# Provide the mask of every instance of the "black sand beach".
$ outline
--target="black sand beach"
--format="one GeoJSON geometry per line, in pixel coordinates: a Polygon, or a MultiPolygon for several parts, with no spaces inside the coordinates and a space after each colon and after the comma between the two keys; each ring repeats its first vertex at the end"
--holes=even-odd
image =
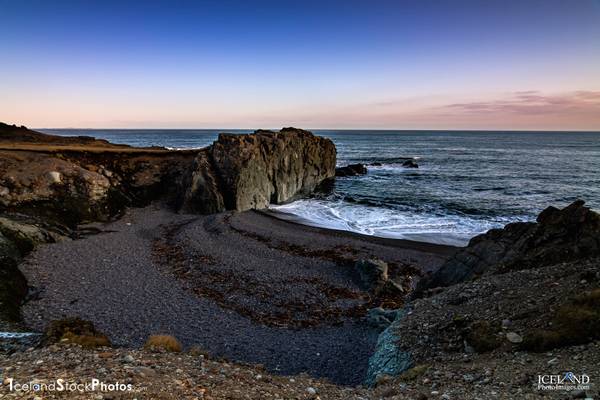
{"type": "Polygon", "coordinates": [[[379,332],[364,321],[364,312],[371,299],[366,290],[357,283],[349,260],[377,257],[387,261],[397,274],[434,269],[454,250],[447,247],[366,237],[349,233],[324,230],[282,221],[258,212],[229,213],[207,216],[176,214],[156,204],[142,209],[129,209],[123,218],[115,222],[93,225],[103,231],[83,239],[39,246],[20,267],[31,285],[40,293],[22,307],[25,322],[35,329],[42,330],[48,322],[65,317],[77,316],[91,321],[117,345],[137,347],[150,335],[157,333],[173,334],[187,347],[198,346],[215,356],[238,361],[264,364],[270,371],[288,374],[304,372],[342,384],[359,384],[364,377],[368,360],[379,332]]]}

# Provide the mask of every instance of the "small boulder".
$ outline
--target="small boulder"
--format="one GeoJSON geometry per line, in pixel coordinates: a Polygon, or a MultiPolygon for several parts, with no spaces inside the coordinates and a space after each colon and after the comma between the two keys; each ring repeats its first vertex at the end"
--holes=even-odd
{"type": "Polygon", "coordinates": [[[419,168],[418,164],[412,159],[411,159],[404,161],[402,164],[403,167],[408,168],[419,168]]]}
{"type": "Polygon", "coordinates": [[[388,279],[388,265],[384,261],[376,259],[362,259],[356,262],[355,267],[360,277],[361,283],[368,288],[374,288],[382,286],[388,279]]]}
{"type": "Polygon", "coordinates": [[[48,178],[51,183],[61,183],[62,181],[62,175],[60,172],[56,171],[51,171],[47,173],[48,178]]]}
{"type": "Polygon", "coordinates": [[[508,332],[506,335],[507,340],[512,343],[517,344],[523,342],[523,338],[518,334],[515,332],[508,332]]]}
{"type": "Polygon", "coordinates": [[[343,167],[339,167],[335,169],[335,176],[339,177],[343,177],[363,175],[367,174],[367,167],[363,164],[351,164],[343,167]]]}

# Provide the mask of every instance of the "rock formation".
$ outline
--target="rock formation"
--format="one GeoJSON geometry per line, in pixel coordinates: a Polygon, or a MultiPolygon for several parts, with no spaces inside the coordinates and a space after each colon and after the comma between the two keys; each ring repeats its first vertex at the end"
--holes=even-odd
{"type": "Polygon", "coordinates": [[[264,208],[271,203],[282,203],[310,193],[323,181],[334,176],[336,155],[335,147],[329,139],[318,137],[307,131],[293,128],[284,128],[279,132],[265,131],[261,130],[252,135],[241,135],[221,134],[218,139],[207,151],[196,159],[192,182],[204,182],[198,194],[198,185],[191,184],[185,194],[184,209],[197,209],[200,202],[203,212],[206,207],[220,211],[227,209],[240,211],[264,208]]]}
{"type": "Polygon", "coordinates": [[[431,276],[418,283],[417,294],[426,289],[450,285],[465,281],[486,273],[503,272],[510,270],[533,268],[540,266],[575,260],[600,255],[600,215],[585,207],[583,201],[579,200],[561,210],[550,206],[538,215],[537,222],[520,222],[508,224],[503,229],[493,229],[484,234],[472,238],[467,247],[459,251],[431,276]]]}
{"type": "MultiPolygon", "coordinates": [[[[369,362],[369,368],[365,383],[371,386],[386,378],[410,373],[408,369],[435,363],[437,371],[450,360],[477,357],[476,354],[493,352],[498,359],[508,358],[512,364],[515,350],[520,349],[528,359],[534,351],[540,352],[589,343],[597,339],[600,320],[598,312],[600,273],[598,269],[600,253],[600,215],[585,207],[583,201],[577,201],[561,210],[550,206],[540,214],[535,222],[509,224],[502,229],[494,229],[472,239],[467,247],[460,250],[432,275],[420,281],[412,298],[397,312],[395,320],[380,335],[375,352],[369,362]]],[[[368,321],[383,326],[387,321],[375,310],[368,321]]],[[[470,381],[477,380],[465,374],[463,379],[470,381]]],[[[571,348],[564,351],[569,354],[575,351],[571,348]]],[[[495,361],[501,366],[505,361],[495,361]]]]}
{"type": "Polygon", "coordinates": [[[367,174],[367,167],[363,164],[351,164],[346,166],[335,168],[335,176],[339,177],[343,177],[363,175],[367,174]]]}
{"type": "Polygon", "coordinates": [[[415,160],[411,159],[404,161],[402,164],[403,167],[408,168],[419,168],[419,167],[415,160]]]}
{"type": "Polygon", "coordinates": [[[174,207],[186,212],[213,213],[228,210],[240,211],[267,207],[271,203],[281,203],[309,193],[324,180],[334,177],[336,150],[331,141],[299,129],[285,128],[278,132],[258,131],[254,134],[238,135],[222,134],[212,146],[199,151],[171,151],[159,148],[133,148],[88,138],[66,138],[43,134],[7,125],[0,125],[0,209],[35,214],[51,215],[61,222],[72,226],[83,221],[105,220],[120,212],[125,205],[141,205],[160,197],[169,197],[174,207]]]}
{"type": "Polygon", "coordinates": [[[368,371],[364,383],[370,387],[374,386],[379,378],[386,376],[396,376],[407,370],[413,366],[413,361],[410,352],[404,350],[398,345],[399,339],[400,341],[398,332],[401,332],[402,319],[406,313],[404,310],[398,310],[394,321],[381,334],[378,339],[375,350],[369,361],[368,371]]]}

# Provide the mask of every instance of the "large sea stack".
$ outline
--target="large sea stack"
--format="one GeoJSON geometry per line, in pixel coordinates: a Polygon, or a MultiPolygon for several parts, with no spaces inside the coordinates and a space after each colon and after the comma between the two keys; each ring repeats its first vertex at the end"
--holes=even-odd
{"type": "Polygon", "coordinates": [[[283,203],[311,192],[324,180],[335,176],[336,152],[334,144],[328,139],[316,136],[307,131],[293,128],[285,128],[278,132],[260,130],[251,135],[221,134],[214,144],[198,155],[195,161],[191,176],[191,184],[187,186],[183,204],[184,209],[206,213],[222,211],[226,209],[240,211],[265,208],[271,203],[283,203]]]}

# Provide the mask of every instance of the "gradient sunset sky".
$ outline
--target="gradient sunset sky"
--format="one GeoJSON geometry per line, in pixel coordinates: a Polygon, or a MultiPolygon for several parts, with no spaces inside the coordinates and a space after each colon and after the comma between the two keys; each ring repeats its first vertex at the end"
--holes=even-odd
{"type": "Polygon", "coordinates": [[[0,121],[33,127],[150,128],[274,128],[291,125],[306,128],[586,130],[600,130],[600,0],[408,1],[194,1],[22,1],[0,0],[0,121]]]}

